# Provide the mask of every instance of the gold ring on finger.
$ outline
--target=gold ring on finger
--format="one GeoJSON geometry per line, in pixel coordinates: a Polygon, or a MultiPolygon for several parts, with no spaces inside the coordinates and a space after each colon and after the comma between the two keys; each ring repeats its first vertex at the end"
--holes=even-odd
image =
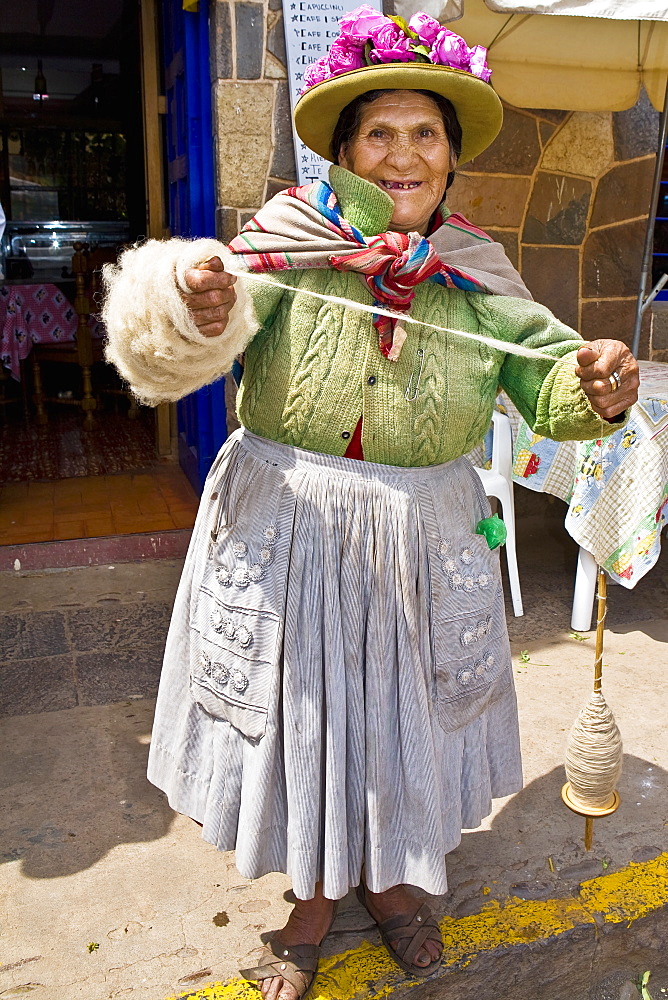
{"type": "Polygon", "coordinates": [[[621,378],[619,372],[614,370],[609,377],[609,381],[613,392],[618,391],[621,386],[621,378]]]}

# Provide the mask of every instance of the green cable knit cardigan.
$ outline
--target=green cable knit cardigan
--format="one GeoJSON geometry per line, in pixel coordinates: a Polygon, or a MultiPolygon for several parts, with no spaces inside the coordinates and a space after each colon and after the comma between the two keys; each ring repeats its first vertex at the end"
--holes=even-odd
{"type": "MultiPolygon", "coordinates": [[[[429,465],[453,460],[477,446],[488,430],[498,385],[505,390],[536,433],[558,440],[595,438],[616,429],[593,412],[574,372],[573,359],[582,341],[578,334],[557,320],[546,308],[527,300],[448,289],[431,281],[418,285],[411,315],[439,326],[480,333],[545,351],[561,361],[554,364],[506,354],[469,340],[411,325],[398,362],[388,361],[379,350],[377,335],[369,315],[267,286],[249,286],[261,328],[247,347],[238,409],[241,423],[254,433],[287,444],[335,455],[343,455],[361,414],[363,418],[362,446],[366,460],[405,467],[429,465]]],[[[347,172],[338,170],[332,178],[344,216],[367,236],[388,231],[394,203],[384,191],[347,172]]],[[[371,295],[356,273],[314,269],[280,272],[281,281],[302,288],[371,304],[371,295]]]]}
{"type": "MultiPolygon", "coordinates": [[[[541,349],[555,357],[555,363],[514,356],[456,336],[409,324],[399,361],[391,362],[381,354],[370,314],[298,294],[301,288],[371,304],[372,296],[358,274],[322,269],[280,271],[280,279],[297,289],[296,294],[266,283],[238,281],[237,299],[224,334],[213,339],[200,335],[181,295],[186,269],[216,254],[229,261],[229,250],[216,240],[208,240],[151,242],[124,252],[118,267],[107,270],[104,318],[108,333],[107,355],[142,400],[152,403],[177,399],[229,372],[235,355],[245,350],[245,369],[238,403],[239,419],[251,432],[276,441],[327,454],[344,455],[361,415],[363,419],[362,445],[366,460],[405,467],[433,465],[457,458],[480,443],[489,426],[498,385],[505,390],[536,433],[558,440],[596,438],[616,429],[593,412],[575,376],[573,361],[582,338],[541,306],[529,300],[452,290],[428,281],[417,286],[411,313],[416,319],[541,349]]],[[[329,177],[346,218],[369,236],[389,229],[394,204],[386,192],[340,168],[329,177]]]]}

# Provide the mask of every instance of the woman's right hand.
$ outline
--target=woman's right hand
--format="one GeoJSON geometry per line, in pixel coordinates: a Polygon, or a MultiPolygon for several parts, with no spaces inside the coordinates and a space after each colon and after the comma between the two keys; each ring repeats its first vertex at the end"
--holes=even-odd
{"type": "Polygon", "coordinates": [[[236,300],[236,294],[233,287],[236,277],[225,272],[223,263],[219,257],[215,256],[184,272],[184,281],[192,293],[183,296],[199,332],[203,335],[209,337],[219,336],[225,330],[230,312],[236,300]]]}

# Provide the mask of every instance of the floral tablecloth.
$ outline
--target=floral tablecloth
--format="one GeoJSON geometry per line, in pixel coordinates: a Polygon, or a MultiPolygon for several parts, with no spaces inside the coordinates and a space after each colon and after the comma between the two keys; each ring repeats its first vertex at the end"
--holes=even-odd
{"type": "Polygon", "coordinates": [[[651,569],[659,557],[662,529],[668,522],[668,364],[639,362],[641,381],[638,403],[632,408],[628,425],[606,438],[583,442],[557,442],[534,434],[505,396],[501,398],[513,424],[514,440],[514,481],[531,489],[556,495],[569,504],[564,525],[577,543],[592,554],[598,563],[619,583],[630,589],[651,569]]]}
{"type": "MultiPolygon", "coordinates": [[[[55,284],[27,284],[23,285],[0,285],[0,361],[16,380],[20,380],[20,362],[26,358],[34,344],[48,344],[75,341],[78,318],[74,307],[55,284]]],[[[93,336],[101,336],[104,328],[91,316],[90,325],[93,336]]]]}

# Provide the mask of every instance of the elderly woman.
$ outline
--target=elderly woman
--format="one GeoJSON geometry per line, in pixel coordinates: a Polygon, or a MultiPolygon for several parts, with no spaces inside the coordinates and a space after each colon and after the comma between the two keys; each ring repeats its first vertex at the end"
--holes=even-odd
{"type": "Polygon", "coordinates": [[[469,50],[459,37],[421,13],[407,25],[364,6],[344,18],[331,54],[312,68],[296,111],[297,130],[309,147],[335,161],[328,180],[282,193],[265,206],[228,248],[213,240],[152,242],[128,251],[108,277],[108,354],[140,398],[151,403],[178,398],[229,371],[236,356],[245,352],[238,411],[242,427],[227,440],[208,477],[175,605],[165,656],[149,762],[149,778],[167,793],[172,807],[201,823],[203,838],[223,851],[234,849],[240,874],[252,879],[274,870],[290,874],[298,904],[247,978],[258,980],[267,1000],[294,1000],[306,993],[318,965],[318,947],[331,926],[336,902],[354,885],[392,955],[412,976],[427,976],[439,966],[442,944],[436,919],[404,886],[408,884],[437,895],[446,891],[445,855],[490,812],[491,800],[522,787],[517,718],[497,551],[487,542],[488,502],[465,454],[483,440],[500,383],[537,433],[557,439],[589,439],[609,432],[636,398],[637,366],[622,342],[587,343],[534,301],[499,246],[444,204],[455,166],[479,154],[497,135],[503,114],[480,49],[469,50]],[[548,359],[510,353],[514,344],[541,351],[548,359]],[[225,267],[258,275],[236,283],[225,267]],[[493,345],[459,336],[457,330],[494,339],[493,345]],[[414,325],[382,313],[388,308],[420,322],[414,325]]]}

